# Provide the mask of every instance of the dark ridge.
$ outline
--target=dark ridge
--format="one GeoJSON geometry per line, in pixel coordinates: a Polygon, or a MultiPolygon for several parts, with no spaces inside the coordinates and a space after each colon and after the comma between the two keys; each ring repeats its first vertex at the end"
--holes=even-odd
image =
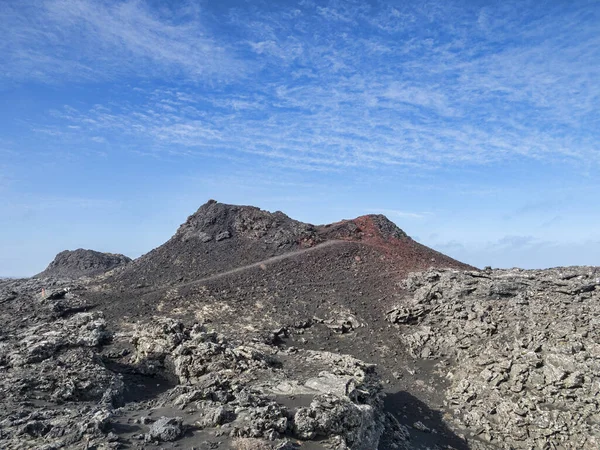
{"type": "Polygon", "coordinates": [[[117,267],[130,263],[131,259],[121,254],[104,253],[80,248],[74,251],[66,250],[57,254],[55,258],[44,271],[34,277],[39,278],[54,277],[61,278],[73,279],[85,276],[94,276],[102,274],[117,267]]]}

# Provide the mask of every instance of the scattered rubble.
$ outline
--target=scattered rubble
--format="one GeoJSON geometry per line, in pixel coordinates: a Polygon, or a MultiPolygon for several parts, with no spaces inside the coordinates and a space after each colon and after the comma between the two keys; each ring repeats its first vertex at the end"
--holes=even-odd
{"type": "Polygon", "coordinates": [[[42,296],[31,295],[32,310],[38,309],[46,320],[17,330],[0,342],[0,393],[4,405],[0,413],[0,439],[3,448],[18,449],[41,448],[50,444],[53,448],[96,445],[100,448],[119,448],[126,443],[144,442],[149,446],[204,438],[194,436],[199,432],[218,438],[224,434],[229,439],[243,438],[261,440],[272,448],[295,448],[288,439],[297,441],[317,439],[339,449],[368,449],[376,447],[387,419],[383,411],[381,385],[373,367],[351,357],[316,351],[281,352],[276,346],[259,343],[235,343],[199,323],[188,327],[176,319],[159,318],[140,324],[126,336],[116,336],[107,326],[100,311],[76,313],[66,318],[57,318],[45,313],[44,302],[60,300],[73,295],[67,285],[42,296]],[[131,399],[132,389],[148,389],[153,380],[165,384],[166,389],[147,393],[137,392],[131,399]],[[133,419],[139,411],[173,411],[156,419],[145,416],[133,419]],[[138,423],[141,433],[123,433],[119,423],[138,423]],[[309,361],[311,369],[289,373],[285,367],[292,361],[297,369],[309,361]],[[312,399],[307,407],[293,407],[297,395],[312,399]],[[131,353],[111,349],[128,343],[132,348],[131,353]]]}

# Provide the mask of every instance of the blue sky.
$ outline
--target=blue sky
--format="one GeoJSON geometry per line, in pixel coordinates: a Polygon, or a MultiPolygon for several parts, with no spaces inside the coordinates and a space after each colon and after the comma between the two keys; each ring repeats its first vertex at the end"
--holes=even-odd
{"type": "Polygon", "coordinates": [[[596,1],[198,1],[2,0],[0,8],[0,276],[25,276],[41,271],[59,250],[83,247],[138,256],[167,240],[185,218],[210,198],[229,203],[251,204],[313,223],[324,223],[367,213],[384,213],[418,241],[477,266],[534,268],[562,265],[600,265],[600,3],[596,1]]]}

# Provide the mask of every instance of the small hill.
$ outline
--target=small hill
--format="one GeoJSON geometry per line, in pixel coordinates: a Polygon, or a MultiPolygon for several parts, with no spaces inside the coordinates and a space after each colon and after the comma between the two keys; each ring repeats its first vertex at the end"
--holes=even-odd
{"type": "Polygon", "coordinates": [[[334,254],[343,243],[353,242],[361,246],[388,255],[384,264],[389,271],[389,264],[396,264],[403,272],[435,267],[467,268],[468,266],[417,243],[383,215],[368,215],[331,224],[318,226],[297,221],[278,211],[273,213],[251,206],[229,205],[210,200],[202,206],[181,225],[173,237],[164,244],[144,255],[116,274],[112,280],[127,286],[140,285],[162,286],[196,281],[213,276],[239,270],[261,262],[273,262],[286,259],[283,255],[293,258],[299,252],[328,244],[322,248],[328,248],[327,254],[334,254]]]}
{"type": "Polygon", "coordinates": [[[67,250],[58,253],[54,259],[43,272],[34,277],[40,278],[53,277],[60,278],[73,279],[85,276],[93,276],[102,274],[114,268],[131,262],[131,259],[121,254],[104,253],[85,249],[78,249],[73,251],[67,250]]]}

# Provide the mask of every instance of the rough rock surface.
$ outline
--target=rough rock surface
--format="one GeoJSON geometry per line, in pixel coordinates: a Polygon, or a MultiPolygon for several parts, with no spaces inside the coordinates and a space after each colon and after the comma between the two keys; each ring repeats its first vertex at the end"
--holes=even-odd
{"type": "Polygon", "coordinates": [[[272,441],[285,436],[308,440],[316,438],[334,440],[338,448],[352,448],[361,449],[376,448],[384,428],[385,417],[382,406],[382,388],[373,367],[351,357],[324,352],[304,351],[283,354],[275,347],[257,343],[237,345],[229,341],[223,336],[197,324],[189,328],[174,319],[160,319],[135,331],[132,340],[136,349],[132,362],[146,374],[170,372],[177,378],[178,386],[171,391],[172,404],[184,410],[192,409],[199,413],[194,425],[203,429],[228,426],[231,436],[268,439],[272,441]],[[296,360],[296,370],[306,360],[310,360],[313,367],[309,371],[295,370],[293,374],[284,372],[290,358],[296,360]],[[296,396],[304,396],[311,406],[296,408],[288,407],[296,396]]]}
{"type": "Polygon", "coordinates": [[[436,361],[439,374],[448,380],[445,394],[448,411],[456,422],[493,447],[506,449],[531,448],[600,449],[600,406],[598,372],[600,368],[600,268],[586,267],[570,267],[545,270],[489,270],[484,272],[432,271],[412,275],[405,282],[412,295],[387,313],[388,320],[397,325],[402,340],[414,358],[436,361]]]}
{"type": "Polygon", "coordinates": [[[84,276],[93,276],[102,274],[117,267],[130,263],[131,259],[121,254],[103,253],[92,250],[80,249],[72,251],[66,250],[57,254],[55,258],[44,271],[35,276],[40,278],[57,277],[55,278],[75,279],[84,276]]]}

